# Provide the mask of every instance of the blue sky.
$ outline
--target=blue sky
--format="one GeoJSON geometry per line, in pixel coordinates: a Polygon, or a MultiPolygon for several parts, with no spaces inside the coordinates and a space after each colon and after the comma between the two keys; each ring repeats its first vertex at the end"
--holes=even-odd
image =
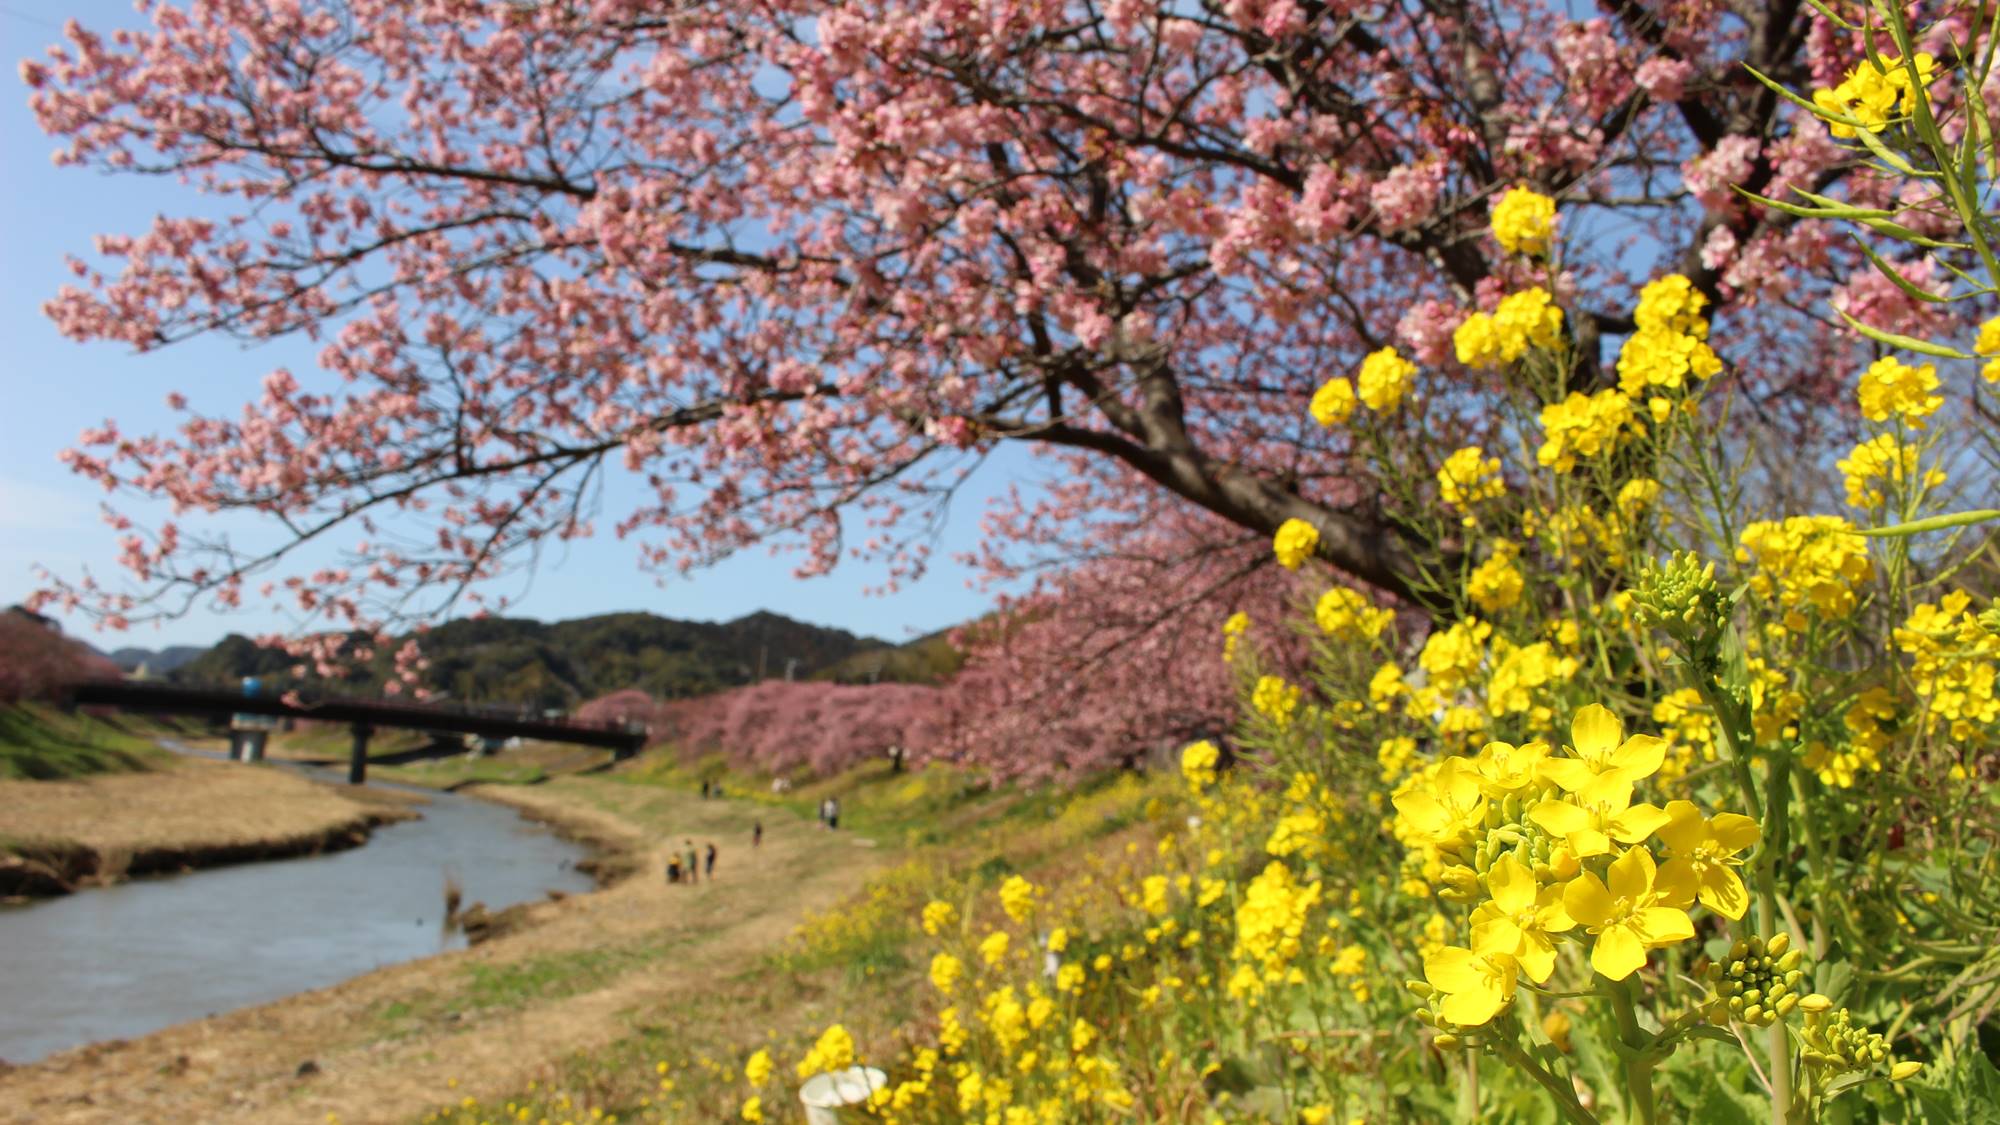
{"type": "MultiPolygon", "coordinates": [[[[39,308],[68,278],[63,255],[88,252],[96,233],[141,231],[156,213],[202,213],[202,197],[169,180],[106,176],[86,168],[55,169],[48,157],[56,143],[39,131],[26,105],[26,89],[11,77],[16,63],[60,39],[61,19],[69,14],[99,31],[137,20],[124,0],[72,0],[58,7],[32,0],[0,0],[0,40],[9,76],[0,114],[0,339],[6,340],[0,382],[0,606],[19,600],[35,587],[35,564],[72,577],[87,567],[102,578],[115,578],[116,535],[99,518],[102,490],[70,474],[56,457],[85,428],[115,417],[125,432],[152,432],[172,424],[164,396],[179,389],[196,409],[230,414],[256,395],[264,373],[286,365],[310,385],[315,347],[286,341],[247,349],[230,340],[197,340],[144,356],[112,343],[77,344],[58,335],[39,308]]],[[[892,596],[863,595],[884,576],[875,568],[849,563],[828,577],[799,582],[790,575],[795,559],[754,550],[693,576],[660,582],[637,568],[637,545],[605,535],[549,553],[532,582],[494,586],[494,593],[520,594],[508,613],[554,620],[629,609],[696,620],[726,620],[762,609],[895,641],[972,618],[991,604],[989,596],[969,588],[970,572],[947,557],[976,543],[985,496],[1037,475],[1031,456],[1013,447],[992,458],[955,507],[930,573],[892,596]]],[[[209,643],[229,631],[256,633],[287,627],[277,612],[255,605],[227,616],[204,611],[121,634],[92,634],[81,617],[66,623],[101,647],[209,643]]],[[[598,525],[607,527],[620,513],[614,487],[598,525]]],[[[127,502],[120,507],[138,519],[165,511],[127,502]]],[[[269,537],[248,521],[230,524],[232,533],[269,537]]]]}

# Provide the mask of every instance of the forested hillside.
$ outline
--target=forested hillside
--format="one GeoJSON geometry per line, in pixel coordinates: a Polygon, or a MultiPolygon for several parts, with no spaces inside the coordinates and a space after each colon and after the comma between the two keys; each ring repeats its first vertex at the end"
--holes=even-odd
{"type": "MultiPolygon", "coordinates": [[[[724,623],[689,622],[642,613],[620,613],[553,623],[507,617],[451,621],[423,635],[421,644],[430,665],[423,677],[425,687],[460,701],[520,703],[563,710],[614,691],[637,689],[657,699],[685,698],[769,678],[827,678],[851,681],[931,679],[950,670],[954,658],[940,636],[927,637],[901,648],[876,639],[798,622],[773,613],[757,613],[724,623]]],[[[189,682],[226,682],[248,674],[287,684],[295,661],[280,650],[261,648],[247,638],[232,634],[200,657],[175,670],[173,679],[189,682]]],[[[344,690],[377,691],[389,675],[387,649],[344,678],[344,690]]]]}

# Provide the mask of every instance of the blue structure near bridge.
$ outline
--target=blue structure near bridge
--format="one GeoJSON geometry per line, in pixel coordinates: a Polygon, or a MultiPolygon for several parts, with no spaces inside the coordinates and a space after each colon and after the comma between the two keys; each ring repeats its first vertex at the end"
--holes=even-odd
{"type": "Polygon", "coordinates": [[[598,747],[612,750],[615,761],[629,758],[644,746],[648,733],[642,728],[542,716],[524,717],[466,708],[377,699],[334,697],[304,698],[264,693],[255,678],[247,678],[240,690],[131,681],[93,681],[73,685],[67,692],[68,701],[77,706],[109,706],[132,711],[227,718],[233,723],[245,717],[266,722],[288,718],[347,724],[352,733],[349,781],[358,785],[366,779],[368,741],[379,727],[469,735],[497,741],[518,738],[598,747]]]}

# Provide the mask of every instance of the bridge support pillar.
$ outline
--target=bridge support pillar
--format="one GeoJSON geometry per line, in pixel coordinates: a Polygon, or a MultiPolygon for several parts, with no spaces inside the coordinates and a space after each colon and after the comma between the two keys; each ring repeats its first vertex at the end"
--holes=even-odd
{"type": "Polygon", "coordinates": [[[357,785],[364,783],[366,778],[368,741],[374,732],[372,727],[357,723],[352,728],[352,748],[348,783],[357,785]]]}

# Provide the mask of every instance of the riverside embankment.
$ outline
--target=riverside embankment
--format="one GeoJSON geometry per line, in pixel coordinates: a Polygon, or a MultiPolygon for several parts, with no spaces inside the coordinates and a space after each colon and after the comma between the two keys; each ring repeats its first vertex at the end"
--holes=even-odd
{"type": "Polygon", "coordinates": [[[333,851],[362,844],[376,826],[413,817],[415,797],[377,788],[342,791],[292,771],[249,767],[183,756],[150,770],[45,781],[0,781],[0,897],[56,895],[139,876],[333,851]]]}
{"type": "MultiPolygon", "coordinates": [[[[187,1121],[399,1121],[457,1095],[503,1095],[549,1073],[565,1059],[629,1036],[664,1013],[686,1008],[772,953],[811,911],[828,909],[856,891],[883,856],[850,834],[822,834],[783,811],[739,801],[702,800],[682,790],[598,777],[562,777],[534,787],[467,791],[514,806],[604,850],[599,861],[634,873],[601,890],[521,906],[506,931],[481,944],[382,968],[337,984],[119,1041],[91,1044],[0,1074],[0,1121],[70,1122],[187,1121]],[[721,850],[716,881],[693,887],[665,885],[662,875],[663,844],[715,840],[721,850]],[[749,847],[752,823],[766,826],[762,847],[749,847]]],[[[382,828],[369,847],[303,864],[365,856],[411,825],[382,828]]],[[[298,920],[301,928],[314,931],[338,926],[337,916],[298,920]]]]}

